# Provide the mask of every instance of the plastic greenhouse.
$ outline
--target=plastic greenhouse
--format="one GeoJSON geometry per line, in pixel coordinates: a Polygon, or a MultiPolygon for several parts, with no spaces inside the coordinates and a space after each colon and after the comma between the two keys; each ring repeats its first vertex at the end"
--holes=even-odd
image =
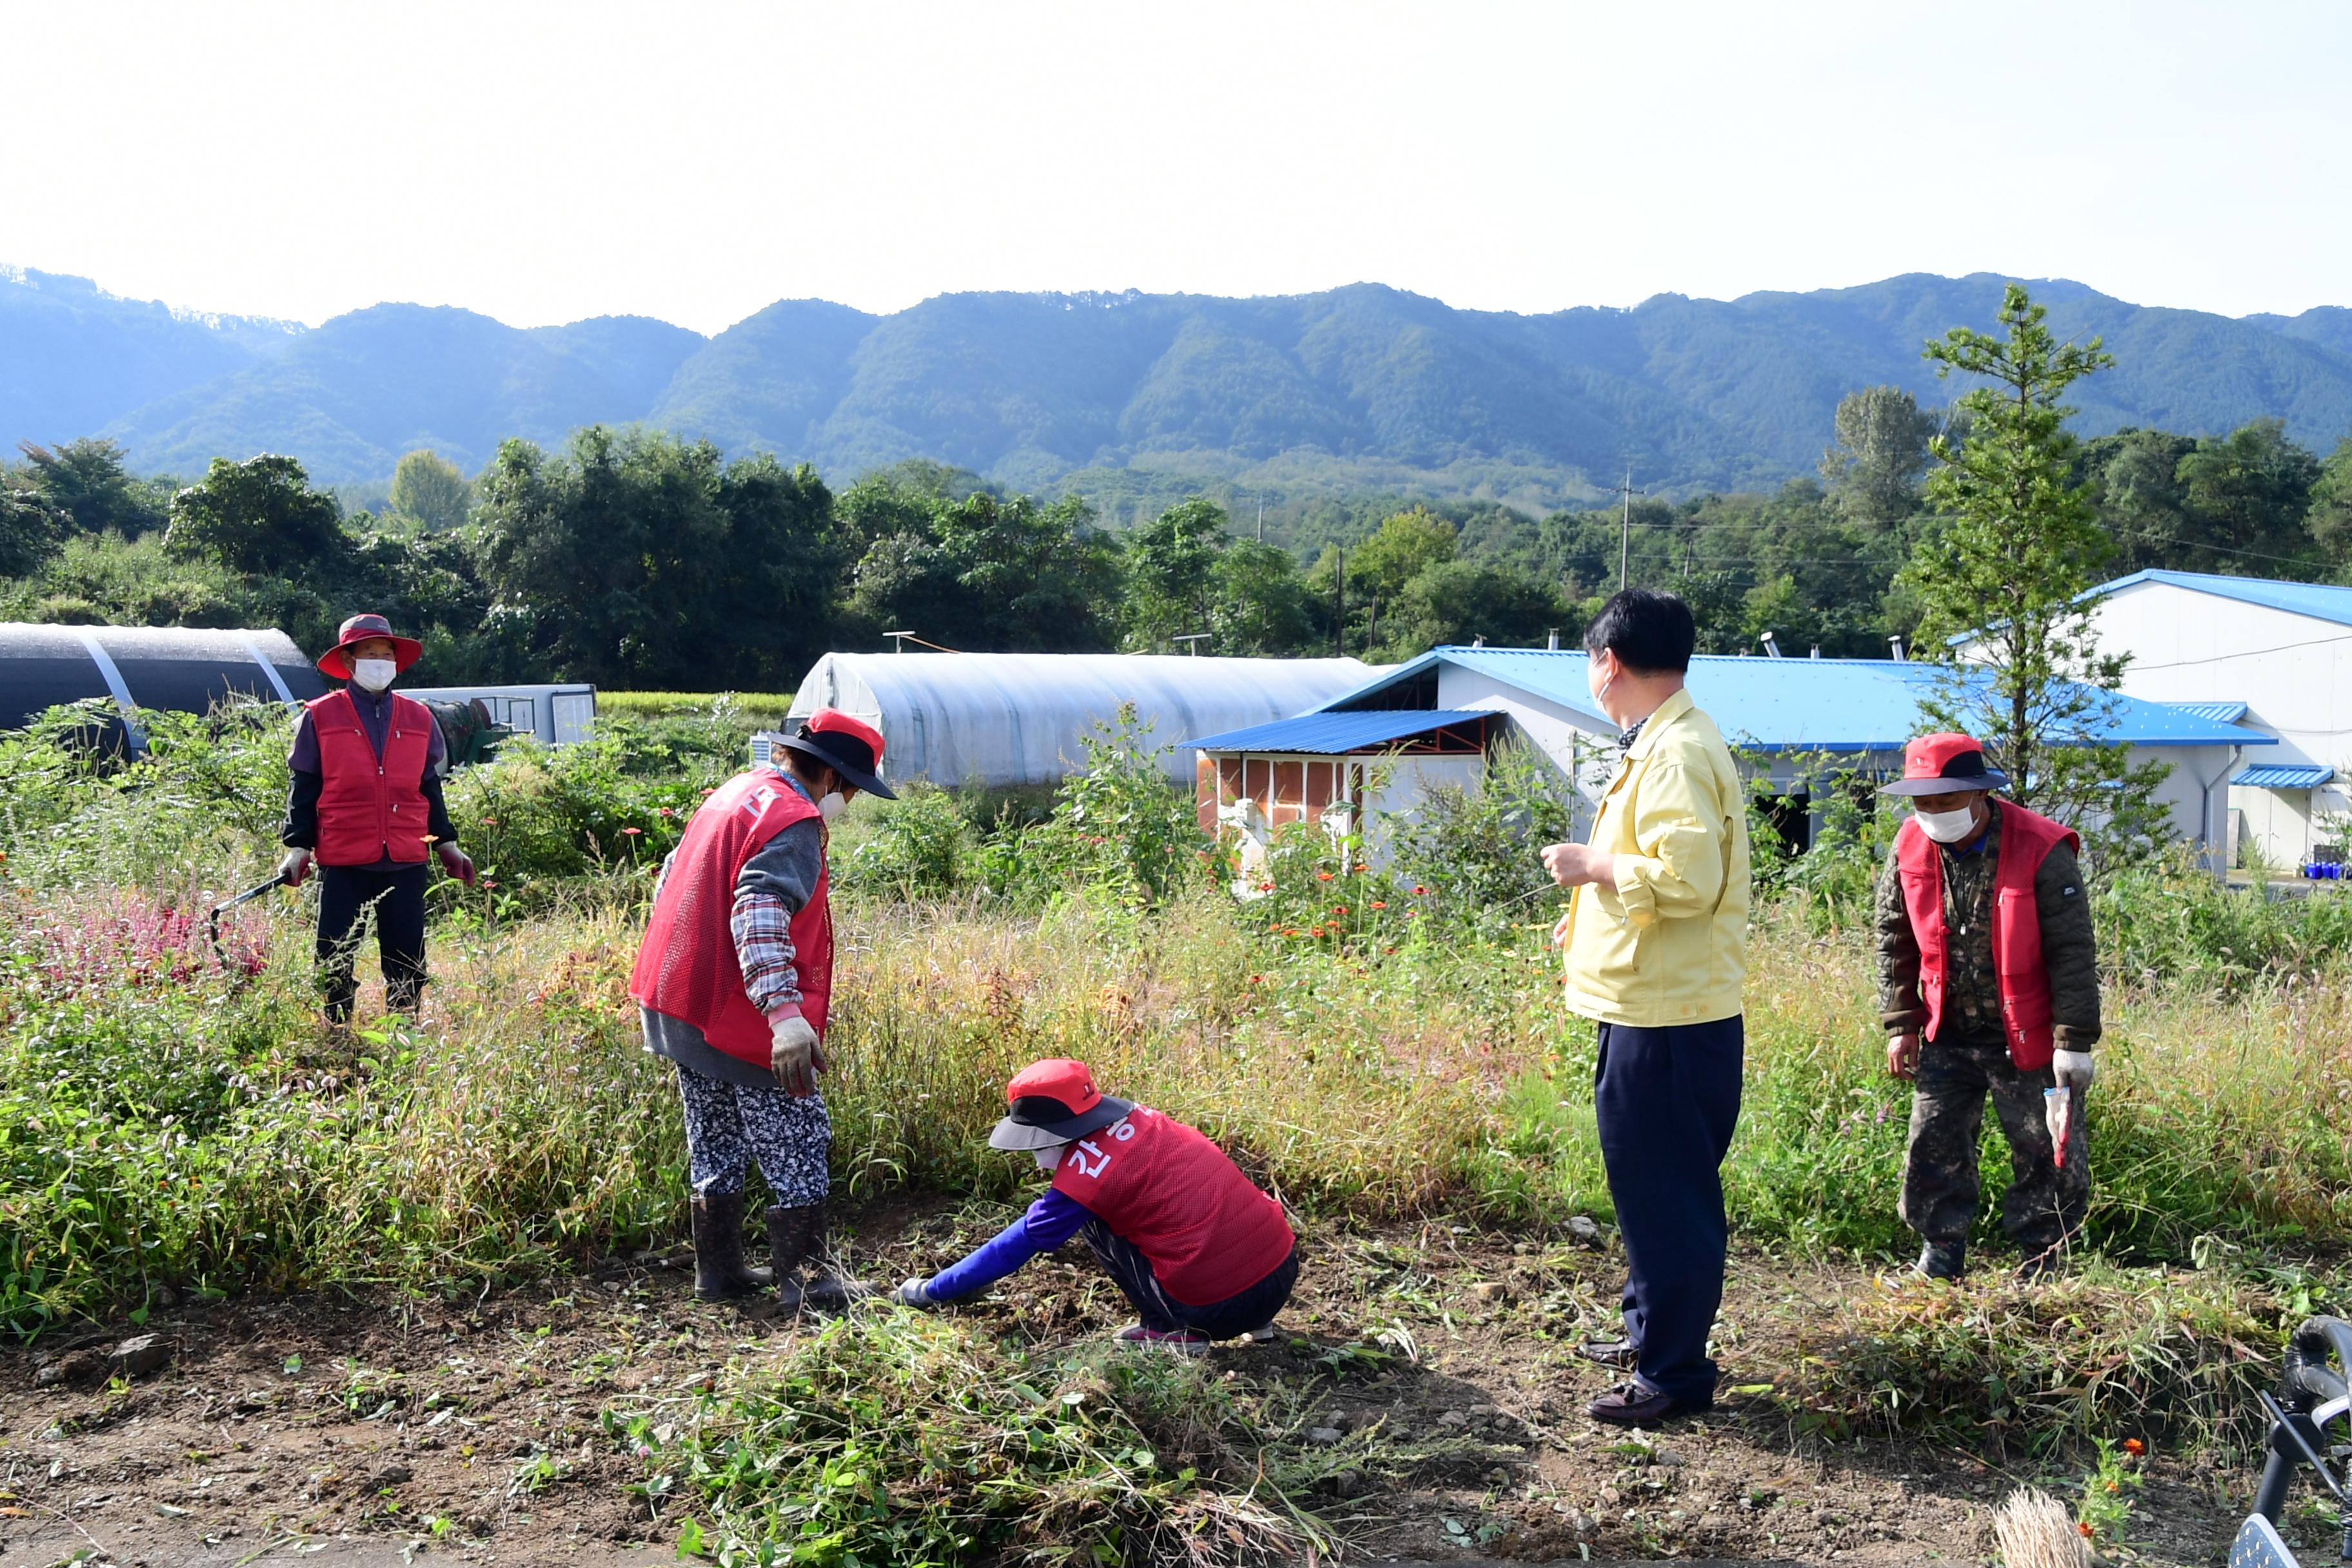
{"type": "Polygon", "coordinates": [[[1169,776],[1190,786],[1195,771],[1188,739],[1272,721],[1319,707],[1370,679],[1378,670],[1354,658],[1285,659],[1137,655],[832,653],[821,659],[799,687],[788,721],[794,723],[823,707],[839,708],[876,724],[884,734],[886,778],[995,788],[1056,784],[1085,760],[1083,740],[1095,725],[1113,722],[1122,703],[1132,703],[1156,745],[1179,747],[1165,760],[1169,776]]]}
{"type": "MultiPolygon", "coordinates": [[[[281,630],[257,628],[196,629],[0,623],[0,729],[21,726],[51,706],[91,699],[109,700],[127,721],[137,709],[203,712],[233,693],[265,700],[297,701],[320,696],[326,686],[319,672],[281,630]]],[[[134,750],[141,743],[135,728],[129,736],[134,750]]]]}

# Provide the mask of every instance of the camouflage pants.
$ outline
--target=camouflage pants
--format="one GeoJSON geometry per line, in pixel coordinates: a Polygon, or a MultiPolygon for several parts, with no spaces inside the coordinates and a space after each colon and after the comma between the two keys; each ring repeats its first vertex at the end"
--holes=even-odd
{"type": "Polygon", "coordinates": [[[2011,1151],[2013,1180],[2003,1199],[2002,1232],[2030,1258],[2056,1245],[2079,1228],[2088,1205],[2087,1140],[2079,1104],[2069,1134],[2065,1165],[2054,1168],[2042,1092],[2054,1083],[2051,1068],[2019,1071],[2000,1037],[1962,1037],[1951,1043],[1928,1041],[1920,1048],[1900,1210],[1901,1218],[1927,1241],[1946,1244],[1965,1241],[1976,1216],[1979,1196],[1979,1152],[1985,1099],[1990,1095],[2011,1151]]]}

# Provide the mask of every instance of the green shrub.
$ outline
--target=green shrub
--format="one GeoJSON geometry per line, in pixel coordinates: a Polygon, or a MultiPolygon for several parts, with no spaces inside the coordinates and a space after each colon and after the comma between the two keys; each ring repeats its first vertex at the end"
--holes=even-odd
{"type": "Polygon", "coordinates": [[[1571,781],[1533,746],[1512,740],[1496,747],[1478,784],[1469,788],[1441,784],[1426,792],[1420,815],[1399,832],[1394,846],[1394,881],[1421,889],[1427,919],[1441,921],[1454,930],[1492,938],[1544,912],[1559,891],[1538,859],[1542,847],[1571,838],[1580,803],[1571,781]]]}

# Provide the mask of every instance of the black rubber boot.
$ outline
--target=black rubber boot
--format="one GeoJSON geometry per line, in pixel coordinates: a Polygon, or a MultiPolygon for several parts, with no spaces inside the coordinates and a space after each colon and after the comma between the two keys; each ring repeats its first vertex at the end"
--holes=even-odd
{"type": "Polygon", "coordinates": [[[2065,1262],[2066,1244],[2063,1240],[2037,1248],[2028,1245],[2024,1260],[2019,1267],[2018,1277],[2021,1281],[2030,1283],[2047,1279],[2062,1272],[2065,1262]]]}
{"type": "Polygon", "coordinates": [[[797,1277],[804,1262],[810,1261],[814,1254],[822,1221],[822,1205],[775,1206],[765,1211],[773,1276],[779,1307],[784,1311],[797,1311],[804,1305],[820,1305],[809,1300],[797,1277]]]}
{"type": "Polygon", "coordinates": [[[762,1290],[772,1282],[766,1270],[750,1267],[745,1263],[742,1225],[745,1210],[745,1195],[740,1191],[728,1194],[696,1194],[690,1204],[691,1226],[696,1263],[696,1293],[701,1300],[711,1300],[735,1299],[762,1290]]]}
{"type": "Polygon", "coordinates": [[[1925,1246],[1914,1271],[1929,1279],[1958,1280],[1965,1273],[1965,1244],[1958,1242],[1942,1244],[1928,1242],[1925,1246]]]}
{"type": "Polygon", "coordinates": [[[876,1293],[871,1287],[842,1276],[833,1264],[827,1239],[824,1202],[821,1200],[809,1207],[812,1228],[805,1261],[810,1273],[802,1291],[805,1305],[819,1311],[835,1312],[845,1310],[853,1302],[869,1298],[876,1293]]]}

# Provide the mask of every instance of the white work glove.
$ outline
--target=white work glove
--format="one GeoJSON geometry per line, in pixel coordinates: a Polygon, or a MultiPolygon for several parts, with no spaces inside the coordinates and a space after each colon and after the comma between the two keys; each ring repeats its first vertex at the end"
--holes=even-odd
{"type": "Polygon", "coordinates": [[[309,848],[292,847],[288,849],[278,868],[278,873],[285,879],[285,886],[297,889],[308,877],[314,854],[309,848]]]}
{"type": "Polygon", "coordinates": [[[892,1293],[891,1300],[898,1304],[911,1307],[927,1308],[936,1305],[926,1290],[927,1281],[919,1277],[907,1279],[892,1293]]]}
{"type": "Polygon", "coordinates": [[[2092,1054],[2088,1052],[2060,1049],[2054,1052],[2052,1065],[2055,1082],[2058,1086],[2069,1088],[2078,1103],[2086,1094],[2095,1079],[2095,1068],[2092,1054]]]}
{"type": "Polygon", "coordinates": [[[825,1066],[815,1030],[798,1013],[781,1016],[772,1022],[772,1068],[781,1086],[793,1097],[806,1098],[816,1093],[816,1078],[825,1066]]]}

